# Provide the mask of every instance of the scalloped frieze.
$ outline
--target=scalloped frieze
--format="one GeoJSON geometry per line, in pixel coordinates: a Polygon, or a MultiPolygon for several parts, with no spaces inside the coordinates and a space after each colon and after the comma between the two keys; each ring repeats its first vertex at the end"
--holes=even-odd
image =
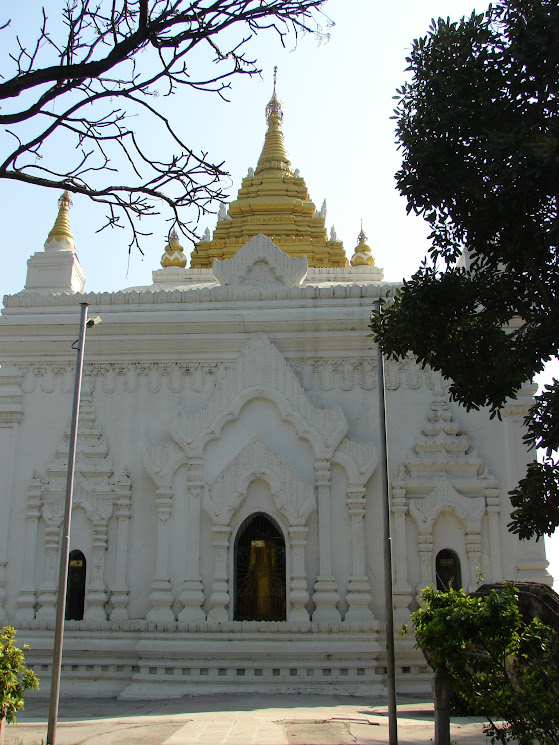
{"type": "Polygon", "coordinates": [[[203,506],[216,524],[228,525],[232,516],[240,506],[246,496],[248,486],[254,479],[262,478],[269,484],[276,507],[285,517],[290,525],[304,525],[316,505],[313,486],[301,477],[263,437],[257,436],[250,441],[229,463],[204,491],[203,506]]]}
{"type": "MultiPolygon", "coordinates": [[[[198,393],[212,393],[217,382],[227,373],[231,366],[229,362],[155,362],[147,364],[140,362],[117,362],[85,363],[84,375],[90,382],[92,389],[98,387],[104,394],[143,393],[158,391],[164,388],[175,394],[188,390],[198,393]]],[[[375,359],[366,357],[351,359],[323,358],[308,358],[289,360],[288,363],[305,391],[314,390],[330,391],[375,390],[377,383],[377,368],[375,359]]],[[[69,395],[73,392],[74,376],[74,364],[21,364],[22,378],[21,389],[26,395],[38,390],[44,393],[51,393],[57,390],[69,395]]],[[[391,366],[387,388],[396,389],[403,383],[413,390],[423,387],[432,390],[435,386],[435,373],[428,369],[423,370],[410,358],[391,366]]]]}
{"type": "Polygon", "coordinates": [[[321,409],[313,406],[308,400],[297,378],[279,351],[264,334],[257,334],[250,339],[229,371],[203,407],[195,411],[180,410],[171,421],[171,435],[185,451],[200,454],[205,443],[218,435],[226,422],[237,417],[244,403],[256,397],[263,397],[276,402],[283,418],[294,424],[299,436],[310,441],[317,454],[325,450],[331,454],[348,431],[348,425],[339,405],[329,409],[321,409]]]}
{"type": "Polygon", "coordinates": [[[234,287],[251,286],[261,289],[268,289],[276,286],[287,287],[299,286],[306,276],[308,268],[307,258],[294,258],[283,252],[273,243],[269,237],[260,234],[250,239],[232,258],[223,260],[215,259],[213,267],[214,275],[221,286],[234,287]]]}

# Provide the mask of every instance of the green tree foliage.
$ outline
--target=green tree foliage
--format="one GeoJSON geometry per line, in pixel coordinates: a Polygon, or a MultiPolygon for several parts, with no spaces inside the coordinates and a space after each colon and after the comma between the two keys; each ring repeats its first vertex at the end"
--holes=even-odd
{"type": "MultiPolygon", "coordinates": [[[[399,190],[408,200],[408,210],[424,217],[430,225],[430,255],[393,301],[373,316],[372,328],[387,356],[403,356],[409,351],[451,380],[451,397],[470,409],[489,405],[492,415],[558,352],[559,228],[559,4],[554,0],[501,0],[487,10],[456,22],[442,19],[432,22],[428,35],[414,41],[408,61],[412,79],[398,91],[397,136],[404,160],[396,178],[399,190]]],[[[523,538],[551,533],[559,523],[558,463],[553,454],[559,446],[559,389],[555,381],[536,402],[527,421],[528,445],[547,450],[544,464],[532,463],[526,477],[511,495],[514,510],[509,528],[523,538]]]]}
{"type": "Polygon", "coordinates": [[[15,632],[14,628],[7,626],[0,629],[0,728],[3,721],[11,723],[16,721],[17,712],[24,708],[24,700],[23,695],[27,690],[38,688],[39,681],[32,670],[25,667],[24,651],[28,648],[25,644],[20,650],[15,643],[15,632]]]}
{"type": "Polygon", "coordinates": [[[434,669],[449,675],[454,690],[475,710],[487,717],[486,733],[494,741],[506,743],[516,739],[523,745],[536,741],[542,745],[559,745],[559,637],[554,630],[535,619],[527,625],[522,619],[514,586],[508,585],[500,591],[493,590],[484,597],[466,596],[462,590],[443,592],[428,588],[422,592],[424,606],[413,613],[412,617],[417,643],[434,669]]]}

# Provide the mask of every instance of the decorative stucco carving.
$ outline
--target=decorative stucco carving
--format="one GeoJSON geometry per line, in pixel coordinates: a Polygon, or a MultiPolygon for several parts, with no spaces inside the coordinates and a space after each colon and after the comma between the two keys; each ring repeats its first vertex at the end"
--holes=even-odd
{"type": "Polygon", "coordinates": [[[373,443],[367,442],[357,442],[344,438],[338,447],[332,458],[333,461],[343,466],[348,476],[350,487],[354,487],[364,486],[369,479],[378,464],[379,457],[377,449],[373,443]]]}
{"type": "Polygon", "coordinates": [[[465,497],[457,492],[446,476],[442,475],[433,491],[427,497],[410,499],[409,504],[410,513],[418,525],[421,533],[432,532],[433,525],[440,513],[446,510],[453,512],[467,528],[468,532],[479,532],[481,520],[485,510],[485,497],[465,497]]]}
{"type": "MultiPolygon", "coordinates": [[[[171,393],[178,394],[187,391],[210,394],[231,366],[229,362],[219,361],[175,362],[156,361],[148,364],[141,362],[97,362],[84,364],[84,376],[89,379],[93,390],[98,386],[104,394],[148,393],[167,388],[171,393]]],[[[287,361],[305,391],[314,390],[328,391],[332,390],[349,391],[356,389],[370,391],[376,388],[377,377],[376,360],[370,357],[344,358],[306,358],[287,361]]],[[[20,390],[28,394],[40,389],[44,394],[58,390],[66,394],[72,394],[74,379],[74,364],[58,364],[42,363],[20,365],[23,376],[20,390]]],[[[435,374],[429,368],[423,369],[411,357],[396,363],[391,369],[390,386],[397,388],[402,384],[414,390],[422,387],[433,390],[435,383],[435,374]]],[[[520,414],[529,407],[525,402],[514,401],[503,410],[503,414],[520,414]]],[[[0,378],[0,387],[5,382],[0,378]]]]}
{"type": "Polygon", "coordinates": [[[227,421],[237,418],[243,405],[250,400],[259,397],[270,399],[278,406],[282,417],[293,424],[300,437],[308,440],[319,457],[330,456],[348,431],[348,426],[339,405],[329,409],[319,409],[309,402],[297,378],[279,351],[264,334],[257,334],[249,340],[237,359],[203,407],[193,412],[184,410],[177,412],[171,424],[171,433],[176,442],[189,454],[201,454],[205,442],[218,436],[227,421]]]}
{"type": "Polygon", "coordinates": [[[260,288],[277,286],[292,287],[300,285],[307,273],[308,267],[307,257],[293,258],[282,251],[266,236],[260,234],[250,239],[231,259],[220,260],[214,259],[213,272],[221,286],[254,286],[260,288]]]}
{"type": "Polygon", "coordinates": [[[285,517],[290,525],[304,525],[316,505],[313,487],[298,474],[260,435],[250,441],[230,462],[204,491],[203,506],[216,524],[228,525],[233,514],[239,507],[246,496],[248,486],[254,479],[262,478],[269,484],[276,507],[285,517]]]}
{"type": "Polygon", "coordinates": [[[163,444],[147,441],[144,446],[143,455],[143,464],[150,476],[158,487],[170,486],[174,474],[178,467],[186,461],[185,453],[175,442],[169,441],[163,444]]]}
{"type": "MultiPolygon", "coordinates": [[[[93,524],[107,524],[113,512],[114,505],[125,496],[129,501],[131,493],[131,483],[129,475],[124,472],[112,478],[114,468],[107,444],[100,428],[96,425],[91,393],[86,391],[82,394],[78,443],[77,447],[73,499],[73,508],[82,507],[93,524]]],[[[30,484],[40,483],[43,518],[51,525],[56,526],[62,523],[66,482],[69,431],[59,443],[54,454],[49,460],[47,466],[47,480],[43,482],[36,475],[30,484]]]]}

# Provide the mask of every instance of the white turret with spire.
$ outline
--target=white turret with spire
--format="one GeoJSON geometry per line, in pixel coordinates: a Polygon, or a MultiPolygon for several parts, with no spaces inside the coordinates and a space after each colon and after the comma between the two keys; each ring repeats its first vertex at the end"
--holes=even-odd
{"type": "Polygon", "coordinates": [[[36,252],[28,261],[27,276],[24,291],[55,292],[66,292],[73,293],[82,292],[85,284],[85,275],[75,251],[76,247],[69,223],[68,212],[72,204],[69,192],[65,191],[58,200],[59,210],[53,226],[48,235],[44,245],[44,251],[36,252]]]}

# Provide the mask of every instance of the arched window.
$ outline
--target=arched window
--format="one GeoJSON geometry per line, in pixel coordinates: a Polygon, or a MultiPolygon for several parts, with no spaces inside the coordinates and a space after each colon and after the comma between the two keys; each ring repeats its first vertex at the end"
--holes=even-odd
{"type": "Polygon", "coordinates": [[[453,551],[449,549],[444,549],[438,552],[436,559],[436,585],[438,590],[447,592],[451,587],[456,590],[462,587],[460,561],[457,554],[453,551]]]}
{"type": "Polygon", "coordinates": [[[86,576],[86,560],[84,554],[78,550],[72,550],[69,555],[68,578],[65,617],[66,620],[82,620],[84,615],[85,588],[86,576]]]}
{"type": "Polygon", "coordinates": [[[235,542],[235,591],[234,614],[235,620],[251,620],[284,621],[286,616],[286,576],[285,543],[282,532],[274,521],[264,513],[255,513],[247,518],[240,527],[235,542]]]}

